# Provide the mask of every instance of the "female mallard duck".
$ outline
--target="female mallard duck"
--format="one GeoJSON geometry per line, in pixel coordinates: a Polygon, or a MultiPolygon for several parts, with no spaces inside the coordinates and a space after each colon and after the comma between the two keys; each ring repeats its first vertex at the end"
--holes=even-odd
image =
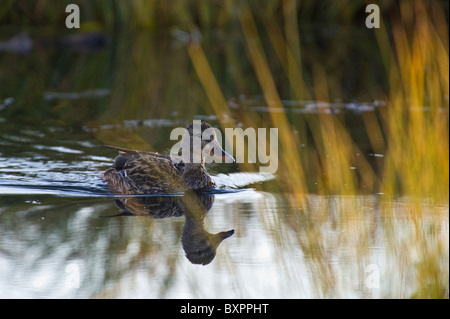
{"type": "Polygon", "coordinates": [[[215,132],[209,124],[203,121],[195,121],[187,126],[181,141],[181,149],[190,151],[181,157],[150,152],[144,152],[116,147],[106,146],[120,151],[114,163],[103,175],[111,191],[123,194],[144,194],[171,193],[183,191],[190,189],[200,190],[216,186],[205,168],[205,158],[207,154],[226,160],[235,160],[221,148],[217,140],[215,132]],[[200,143],[202,147],[195,147],[196,140],[200,143]],[[206,134],[202,133],[211,128],[206,134]]]}

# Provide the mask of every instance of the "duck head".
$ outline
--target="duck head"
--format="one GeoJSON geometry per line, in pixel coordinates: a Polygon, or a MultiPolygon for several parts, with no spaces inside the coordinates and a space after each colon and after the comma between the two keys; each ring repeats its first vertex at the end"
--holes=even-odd
{"type": "Polygon", "coordinates": [[[216,131],[211,125],[204,121],[194,120],[193,123],[188,124],[182,138],[181,145],[183,153],[182,157],[185,164],[199,164],[204,165],[206,156],[210,155],[221,162],[235,162],[234,158],[229,154],[223,150],[217,139],[216,131]]]}

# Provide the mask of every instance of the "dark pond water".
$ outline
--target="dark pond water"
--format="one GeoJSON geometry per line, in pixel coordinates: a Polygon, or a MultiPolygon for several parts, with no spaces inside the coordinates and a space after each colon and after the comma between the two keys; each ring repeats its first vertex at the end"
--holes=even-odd
{"type": "MultiPolygon", "coordinates": [[[[292,206],[288,194],[282,193],[277,176],[238,168],[232,165],[212,165],[209,169],[220,189],[202,199],[195,214],[176,205],[191,199],[190,195],[138,198],[112,196],[99,175],[112,164],[117,152],[100,147],[104,144],[168,151],[173,143],[169,138],[170,131],[194,119],[204,119],[216,125],[217,117],[208,108],[205,94],[195,75],[185,48],[168,32],[163,34],[107,35],[99,34],[97,41],[55,46],[42,35],[24,36],[26,52],[0,52],[0,297],[5,298],[295,298],[409,298],[419,291],[429,276],[421,267],[435,267],[437,276],[447,269],[447,283],[442,283],[442,290],[448,294],[448,206],[436,205],[425,200],[411,204],[407,198],[385,201],[380,193],[348,196],[308,194],[308,207],[292,206]],[[119,216],[124,206],[132,207],[140,216],[119,216]],[[142,206],[144,201],[160,207],[147,214],[142,206]],[[221,242],[214,234],[225,232],[221,242]],[[198,247],[206,244],[208,248],[198,253],[198,247]]],[[[269,109],[262,98],[247,64],[230,64],[246,52],[242,47],[229,39],[230,47],[217,46],[222,40],[220,33],[217,40],[205,41],[205,49],[230,105],[241,104],[265,116],[269,109]],[[227,63],[222,63],[223,51],[227,51],[227,63]]],[[[363,135],[361,112],[375,112],[385,102],[368,99],[332,103],[331,108],[337,114],[345,114],[349,128],[369,161],[382,160],[384,155],[370,148],[367,137],[363,135]]],[[[318,115],[322,101],[294,101],[285,93],[284,106],[290,110],[289,119],[318,115]]],[[[318,180],[312,175],[307,178],[312,190],[318,180]]],[[[245,118],[236,110],[235,117],[245,124],[245,118]]]]}

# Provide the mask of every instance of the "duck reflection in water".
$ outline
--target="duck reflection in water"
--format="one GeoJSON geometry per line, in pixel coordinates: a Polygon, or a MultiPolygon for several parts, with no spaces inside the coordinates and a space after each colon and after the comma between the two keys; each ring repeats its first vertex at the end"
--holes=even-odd
{"type": "Polygon", "coordinates": [[[210,263],[215,257],[217,248],[223,240],[233,235],[235,230],[224,231],[216,234],[212,234],[205,230],[204,223],[204,218],[206,214],[212,207],[214,200],[214,195],[202,192],[192,190],[184,193],[183,196],[152,196],[124,197],[115,200],[115,204],[122,211],[118,214],[110,217],[123,216],[140,216],[152,218],[185,217],[185,223],[182,231],[181,242],[187,258],[191,263],[205,265],[210,263]]]}

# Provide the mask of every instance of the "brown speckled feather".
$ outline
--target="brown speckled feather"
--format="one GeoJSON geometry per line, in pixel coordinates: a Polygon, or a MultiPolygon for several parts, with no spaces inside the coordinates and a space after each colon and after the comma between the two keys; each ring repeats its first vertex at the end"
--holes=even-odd
{"type": "Polygon", "coordinates": [[[174,163],[169,155],[164,155],[151,152],[142,152],[120,148],[107,146],[107,147],[119,150],[120,154],[116,157],[115,162],[103,175],[104,179],[107,181],[111,191],[123,194],[144,194],[171,193],[183,191],[190,189],[204,189],[215,185],[205,168],[201,164],[196,170],[185,170],[185,164],[181,162],[179,163],[174,163]]]}

